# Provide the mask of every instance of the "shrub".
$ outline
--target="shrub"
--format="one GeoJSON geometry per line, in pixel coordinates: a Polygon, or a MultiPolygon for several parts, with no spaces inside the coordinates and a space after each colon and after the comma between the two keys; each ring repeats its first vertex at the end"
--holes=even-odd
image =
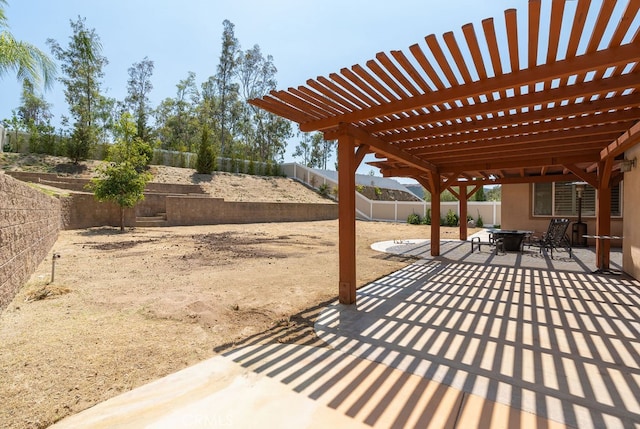
{"type": "Polygon", "coordinates": [[[364,190],[364,185],[359,184],[357,185],[356,186],[356,191],[360,193],[362,193],[364,190]]]}
{"type": "Polygon", "coordinates": [[[432,209],[428,208],[425,216],[422,220],[422,224],[429,225],[431,225],[431,220],[432,222],[431,215],[431,210],[432,209]]]}
{"type": "Polygon", "coordinates": [[[445,219],[447,227],[448,226],[457,226],[459,222],[459,216],[454,212],[450,209],[447,214],[445,219]]]}
{"type": "Polygon", "coordinates": [[[477,216],[476,226],[480,228],[482,228],[484,224],[483,221],[482,217],[478,211],[478,218],[477,216]]]}
{"type": "Polygon", "coordinates": [[[413,213],[408,216],[407,221],[408,224],[418,225],[421,223],[421,219],[420,215],[416,214],[417,213],[413,213]]]}
{"type": "Polygon", "coordinates": [[[202,133],[202,138],[199,149],[197,155],[196,165],[196,169],[199,174],[211,174],[214,169],[214,158],[212,146],[209,142],[209,131],[205,128],[202,133]]]}
{"type": "Polygon", "coordinates": [[[329,194],[329,186],[325,183],[324,183],[318,187],[318,192],[323,196],[328,196],[329,194]]]}
{"type": "Polygon", "coordinates": [[[379,187],[375,187],[374,190],[375,194],[377,197],[381,197],[382,195],[382,191],[379,187]]]}

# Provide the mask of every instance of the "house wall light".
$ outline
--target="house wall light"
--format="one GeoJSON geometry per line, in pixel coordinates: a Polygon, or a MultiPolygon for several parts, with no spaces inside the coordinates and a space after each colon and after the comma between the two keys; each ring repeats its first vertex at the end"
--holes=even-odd
{"type": "Polygon", "coordinates": [[[621,165],[621,171],[624,172],[628,172],[635,168],[637,163],[637,158],[634,157],[633,159],[624,159],[621,165]]]}

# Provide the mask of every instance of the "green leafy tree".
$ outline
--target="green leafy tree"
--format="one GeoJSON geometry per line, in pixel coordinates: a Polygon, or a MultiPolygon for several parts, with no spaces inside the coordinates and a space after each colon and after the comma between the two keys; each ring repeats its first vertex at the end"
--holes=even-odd
{"type": "Polygon", "coordinates": [[[45,101],[43,97],[36,92],[36,88],[32,82],[28,80],[24,80],[21,98],[21,104],[17,111],[18,115],[21,119],[29,128],[38,127],[47,123],[52,117],[51,110],[50,112],[51,105],[45,101]]]}
{"type": "Polygon", "coordinates": [[[149,159],[144,148],[145,143],[137,137],[137,131],[130,115],[126,112],[121,118],[115,131],[119,138],[109,152],[109,163],[98,168],[98,176],[92,180],[89,186],[97,200],[115,202],[121,209],[120,230],[124,232],[125,222],[125,209],[133,207],[140,201],[144,199],[144,190],[147,183],[152,177],[150,173],[143,171],[142,167],[148,163],[149,159]]]}
{"type": "Polygon", "coordinates": [[[315,165],[316,161],[314,157],[313,144],[310,133],[300,133],[301,139],[299,144],[295,148],[293,153],[293,157],[301,157],[301,163],[306,166],[313,168],[315,165]]]}
{"type": "Polygon", "coordinates": [[[63,49],[53,38],[48,41],[54,56],[61,62],[63,75],[60,80],[65,87],[65,98],[69,106],[71,115],[74,121],[73,128],[67,149],[67,155],[75,163],[87,158],[91,150],[97,143],[100,131],[97,122],[97,117],[103,98],[100,92],[102,79],[104,75],[103,69],[108,63],[107,59],[101,55],[102,49],[99,37],[93,29],[87,29],[84,18],[79,17],[77,21],[70,21],[72,33],[68,47],[63,49]]]}
{"type": "Polygon", "coordinates": [[[231,151],[229,147],[232,143],[227,134],[232,130],[234,123],[238,116],[238,84],[234,82],[234,75],[238,60],[238,54],[240,50],[240,46],[234,32],[234,24],[228,20],[224,20],[223,24],[222,47],[217,72],[214,78],[215,85],[218,93],[218,102],[216,111],[217,121],[220,126],[220,155],[224,156],[231,151]]]}
{"type": "Polygon", "coordinates": [[[487,199],[485,194],[484,187],[480,187],[474,196],[475,201],[486,201],[487,199]]]}
{"type": "Polygon", "coordinates": [[[211,75],[201,86],[201,99],[198,111],[201,123],[206,126],[218,136],[220,133],[220,127],[218,121],[217,108],[218,110],[218,99],[215,78],[211,75]]]}
{"type": "Polygon", "coordinates": [[[496,186],[490,187],[488,189],[486,193],[487,199],[489,201],[501,201],[501,186],[497,185],[496,186]]]}
{"type": "MultiPolygon", "coordinates": [[[[457,201],[457,198],[447,189],[446,189],[441,193],[440,200],[440,201],[445,202],[450,202],[457,201]]],[[[432,201],[432,197],[431,193],[425,190],[425,194],[424,199],[426,201],[432,201]]]]}
{"type": "Polygon", "coordinates": [[[56,155],[56,140],[55,129],[51,124],[52,115],[50,111],[50,104],[46,102],[42,96],[36,92],[36,87],[28,80],[24,80],[20,106],[17,111],[17,113],[29,134],[29,151],[33,153],[46,153],[56,155]]]}
{"type": "Polygon", "coordinates": [[[107,159],[112,162],[119,163],[130,162],[138,172],[146,169],[152,157],[152,149],[150,145],[139,137],[135,123],[130,113],[126,112],[121,115],[119,120],[114,127],[114,133],[118,142],[109,148],[107,159]]]}
{"type": "Polygon", "coordinates": [[[110,201],[116,203],[121,208],[120,230],[124,232],[125,222],[125,208],[129,208],[133,207],[140,201],[144,199],[144,191],[146,184],[150,179],[151,175],[145,172],[138,172],[134,166],[129,162],[122,163],[112,163],[104,166],[98,169],[99,176],[91,180],[91,185],[95,198],[100,201],[110,201]]]}
{"type": "Polygon", "coordinates": [[[115,129],[119,120],[122,110],[119,108],[118,103],[114,98],[104,96],[99,98],[95,106],[95,122],[97,133],[97,142],[105,145],[113,142],[115,137],[115,129]]]}
{"type": "Polygon", "coordinates": [[[271,113],[267,113],[265,118],[258,130],[258,133],[262,136],[264,147],[268,148],[268,151],[263,159],[272,160],[276,162],[281,162],[283,159],[287,144],[287,139],[293,136],[292,125],[290,121],[280,117],[271,113]]]}
{"type": "Polygon", "coordinates": [[[8,20],[5,13],[4,9],[8,4],[6,0],[0,0],[0,76],[10,72],[14,72],[19,80],[23,81],[28,81],[37,86],[43,84],[45,88],[50,88],[56,76],[56,67],[54,62],[43,52],[31,44],[22,41],[16,40],[9,30],[8,20]]]}
{"type": "Polygon", "coordinates": [[[28,129],[27,125],[22,119],[16,110],[12,110],[12,114],[11,118],[2,120],[3,124],[10,131],[9,136],[10,147],[9,150],[13,151],[18,152],[20,147],[21,133],[28,129]]]}
{"type": "Polygon", "coordinates": [[[156,111],[156,120],[160,142],[163,149],[183,151],[191,151],[193,147],[197,147],[201,123],[198,117],[198,107],[200,103],[200,94],[195,82],[195,73],[189,72],[187,78],[181,81],[176,85],[177,89],[176,98],[168,98],[164,100],[156,111]]]}
{"type": "Polygon", "coordinates": [[[210,135],[208,128],[204,127],[202,131],[202,138],[197,155],[196,169],[199,174],[211,174],[214,169],[214,162],[215,158],[209,135],[210,135]]]}
{"type": "Polygon", "coordinates": [[[331,141],[325,140],[323,133],[317,132],[313,134],[312,138],[314,150],[316,152],[317,164],[318,167],[327,170],[327,163],[337,145],[335,140],[331,141]]]}
{"type": "Polygon", "coordinates": [[[326,169],[326,165],[331,153],[330,147],[333,147],[325,141],[322,133],[317,132],[312,134],[306,133],[300,133],[301,137],[300,143],[294,150],[293,157],[303,157],[303,164],[309,167],[326,169]]]}
{"type": "Polygon", "coordinates": [[[141,62],[133,64],[128,70],[129,76],[127,84],[127,96],[125,99],[125,104],[135,119],[137,128],[138,137],[144,141],[150,142],[152,129],[148,123],[151,111],[149,94],[153,88],[151,81],[154,68],[154,62],[145,57],[141,62]]]}
{"type": "Polygon", "coordinates": [[[252,157],[263,160],[271,159],[276,160],[282,157],[286,148],[286,140],[291,134],[291,128],[287,121],[273,115],[269,115],[264,111],[247,103],[248,100],[261,97],[277,87],[275,76],[277,70],[270,55],[264,58],[258,45],[239,54],[236,75],[239,81],[241,96],[244,102],[241,111],[241,119],[238,123],[238,130],[244,142],[249,146],[247,149],[252,157]],[[280,131],[285,135],[279,136],[280,131]]]}

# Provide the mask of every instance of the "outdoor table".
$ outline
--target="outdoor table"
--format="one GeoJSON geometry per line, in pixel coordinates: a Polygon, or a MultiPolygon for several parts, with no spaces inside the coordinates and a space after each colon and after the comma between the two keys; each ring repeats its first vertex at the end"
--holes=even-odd
{"type": "MultiPolygon", "coordinates": [[[[610,269],[608,265],[605,268],[605,263],[604,252],[601,252],[601,257],[599,267],[592,273],[617,275],[621,274],[617,271],[610,269]]],[[[620,236],[598,235],[583,235],[582,238],[592,238],[600,241],[605,240],[624,239],[620,236]]]]}
{"type": "Polygon", "coordinates": [[[522,247],[522,243],[525,237],[533,233],[532,231],[520,230],[511,230],[493,229],[488,231],[493,235],[495,239],[502,239],[504,251],[521,251],[522,247]]]}

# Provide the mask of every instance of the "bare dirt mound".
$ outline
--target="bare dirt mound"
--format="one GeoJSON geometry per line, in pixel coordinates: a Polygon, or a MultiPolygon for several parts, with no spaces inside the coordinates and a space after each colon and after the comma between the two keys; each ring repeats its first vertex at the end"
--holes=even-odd
{"type": "MultiPolygon", "coordinates": [[[[330,203],[334,200],[324,197],[296,181],[285,177],[257,176],[219,172],[211,174],[198,174],[194,169],[152,165],[149,169],[153,176],[152,182],[157,183],[182,184],[196,184],[201,186],[203,190],[213,197],[222,198],[226,201],[313,203],[330,203]]],[[[87,178],[94,177],[96,173],[96,167],[100,165],[100,161],[86,160],[77,165],[70,163],[67,158],[47,155],[31,154],[0,153],[0,169],[7,171],[22,171],[52,173],[60,175],[87,178]]]]}

